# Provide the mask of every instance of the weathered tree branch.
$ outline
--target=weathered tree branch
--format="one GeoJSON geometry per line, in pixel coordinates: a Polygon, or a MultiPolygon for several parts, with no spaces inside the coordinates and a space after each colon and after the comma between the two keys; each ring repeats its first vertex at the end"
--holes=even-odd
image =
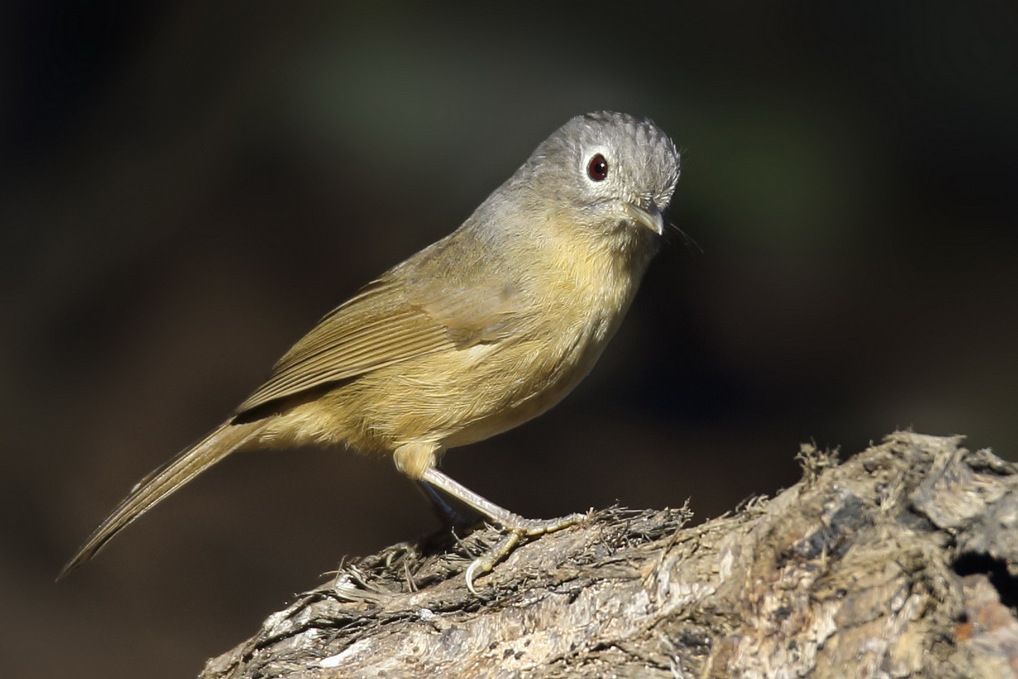
{"type": "Polygon", "coordinates": [[[831,455],[803,446],[804,479],[772,499],[755,499],[737,512],[686,529],[686,509],[634,511],[616,508],[595,512],[587,523],[525,544],[476,584],[487,597],[480,601],[467,591],[462,574],[471,557],[500,538],[493,529],[477,531],[461,543],[439,546],[397,545],[343,566],[334,581],[300,596],[292,606],[269,617],[254,637],[207,664],[203,678],[290,677],[685,676],[867,676],[1006,677],[1018,674],[1018,468],[986,451],[969,452],[957,439],[897,433],[839,466],[831,455]]]}

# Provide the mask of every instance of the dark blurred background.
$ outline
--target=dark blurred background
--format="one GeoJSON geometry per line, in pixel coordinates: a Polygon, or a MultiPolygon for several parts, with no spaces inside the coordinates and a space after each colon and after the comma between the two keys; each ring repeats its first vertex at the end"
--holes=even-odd
{"type": "Polygon", "coordinates": [[[95,562],[54,586],[57,569],[137,479],[223,418],[266,374],[271,363],[317,318],[379,272],[453,229],[550,132],[577,112],[605,108],[650,115],[684,150],[684,169],[671,216],[699,247],[672,231],[619,335],[593,374],[558,409],[523,428],[447,456],[444,468],[471,487],[528,516],[551,516],[615,502],[637,507],[691,504],[700,520],[796,481],[800,441],[853,452],[900,426],[937,434],[968,433],[970,443],[1018,459],[1018,278],[1014,187],[1018,181],[1018,4],[941,2],[579,4],[537,8],[378,5],[322,10],[317,3],[8,3],[0,12],[0,254],[4,306],[0,337],[3,473],[0,477],[0,653],[9,676],[174,677],[194,675],[208,656],[225,651],[340,560],[437,529],[425,502],[388,462],[330,450],[251,454],[227,460],[124,533],[95,562]]]}

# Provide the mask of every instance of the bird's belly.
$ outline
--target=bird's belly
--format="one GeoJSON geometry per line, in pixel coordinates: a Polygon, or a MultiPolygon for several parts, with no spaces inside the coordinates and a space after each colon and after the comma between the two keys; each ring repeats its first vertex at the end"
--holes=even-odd
{"type": "Polygon", "coordinates": [[[605,342],[598,341],[591,337],[581,337],[569,346],[554,361],[544,360],[522,361],[518,369],[498,378],[494,382],[501,382],[505,390],[504,397],[491,399],[493,407],[487,412],[477,412],[456,431],[449,434],[444,440],[444,447],[451,448],[477,442],[506,431],[542,414],[560,402],[588,374],[602,352],[605,342]]]}

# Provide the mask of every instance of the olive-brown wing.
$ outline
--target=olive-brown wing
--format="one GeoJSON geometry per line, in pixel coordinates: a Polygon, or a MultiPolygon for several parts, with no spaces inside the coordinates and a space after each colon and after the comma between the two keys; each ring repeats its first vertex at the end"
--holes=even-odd
{"type": "Polygon", "coordinates": [[[410,292],[398,278],[383,278],[368,285],[351,299],[324,317],[277,362],[268,380],[236,409],[237,415],[321,386],[352,378],[370,371],[435,352],[462,349],[481,342],[492,342],[505,335],[513,319],[512,306],[502,295],[492,304],[490,292],[474,290],[469,294],[447,294],[443,304],[410,292]]]}

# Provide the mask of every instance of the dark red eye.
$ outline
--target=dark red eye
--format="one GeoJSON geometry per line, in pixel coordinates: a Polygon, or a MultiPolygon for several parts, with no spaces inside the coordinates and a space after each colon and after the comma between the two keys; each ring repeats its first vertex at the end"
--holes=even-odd
{"type": "Polygon", "coordinates": [[[602,154],[598,153],[593,156],[590,160],[587,167],[587,173],[590,179],[594,181],[603,181],[608,176],[608,163],[602,154]]]}

